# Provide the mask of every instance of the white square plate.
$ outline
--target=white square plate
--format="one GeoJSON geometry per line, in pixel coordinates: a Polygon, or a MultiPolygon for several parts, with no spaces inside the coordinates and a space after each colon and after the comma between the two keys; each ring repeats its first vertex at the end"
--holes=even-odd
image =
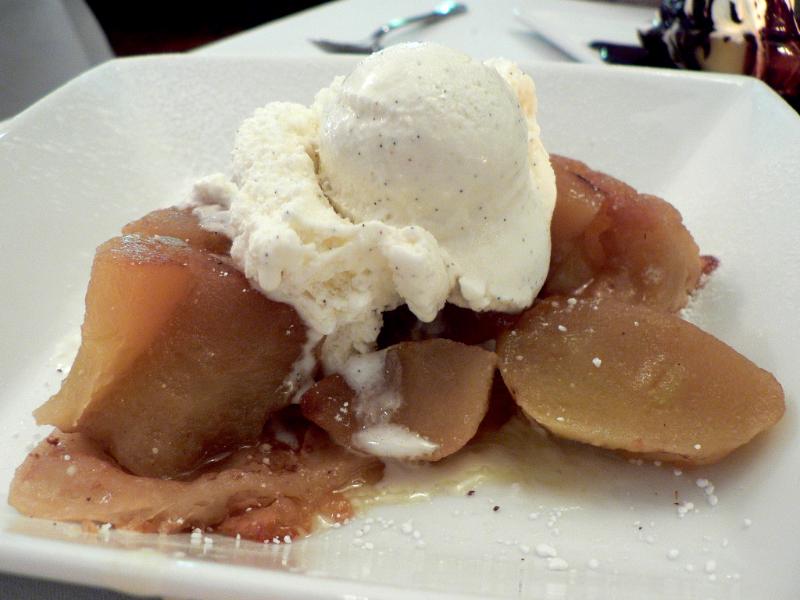
{"type": "Polygon", "coordinates": [[[800,586],[800,489],[797,403],[800,373],[796,366],[800,255],[797,247],[800,119],[768,87],[747,78],[694,75],[667,71],[552,64],[523,65],[536,79],[541,101],[541,126],[548,149],[575,157],[675,203],[704,252],[719,256],[723,264],[690,310],[694,320],[778,376],[786,388],[788,411],[778,427],[719,465],[676,476],[671,468],[634,464],[588,449],[545,441],[527,457],[528,483],[515,486],[476,482],[476,494],[435,495],[402,505],[378,505],[347,526],[328,530],[291,545],[235,544],[219,537],[211,547],[190,546],[187,536],[145,536],[113,532],[107,541],[76,528],[22,518],[6,505],[7,484],[32,443],[46,432],[35,427],[29,413],[58,387],[61,342],[76,332],[82,317],[82,301],[94,248],[129,220],[153,208],[183,200],[197,177],[226,168],[236,126],[255,108],[275,99],[309,102],[317,89],[353,66],[352,58],[286,60],[165,57],[115,61],[91,71],[26,111],[0,132],[0,177],[4,210],[1,223],[3,306],[0,324],[0,570],[111,587],[132,593],[200,598],[344,598],[435,597],[632,598],[795,598],[800,586]],[[540,543],[552,546],[568,565],[565,571],[552,571],[535,550],[540,543]],[[720,502],[713,507],[695,479],[709,478],[720,502]],[[676,497],[697,507],[681,518],[673,503],[676,497]],[[360,548],[352,542],[368,518],[373,520],[360,548]],[[425,545],[399,527],[409,519],[425,545]]]}

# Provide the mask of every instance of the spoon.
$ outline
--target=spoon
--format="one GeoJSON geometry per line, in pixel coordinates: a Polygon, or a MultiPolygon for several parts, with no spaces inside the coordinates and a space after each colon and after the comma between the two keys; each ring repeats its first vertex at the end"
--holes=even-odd
{"type": "Polygon", "coordinates": [[[368,54],[379,51],[383,48],[381,41],[386,34],[403,27],[417,23],[432,24],[453,15],[461,14],[467,11],[467,6],[463,3],[451,1],[447,1],[437,4],[431,12],[402,18],[395,18],[382,25],[365,40],[360,42],[343,42],[326,39],[310,39],[311,42],[324,51],[334,53],[345,53],[368,54]]]}

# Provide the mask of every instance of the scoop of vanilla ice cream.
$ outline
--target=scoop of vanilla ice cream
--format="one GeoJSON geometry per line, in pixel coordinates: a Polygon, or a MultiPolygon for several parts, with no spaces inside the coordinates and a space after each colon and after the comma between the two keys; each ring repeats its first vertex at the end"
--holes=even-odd
{"type": "Polygon", "coordinates": [[[231,256],[238,267],[270,298],[294,305],[311,330],[310,347],[323,336],[322,359],[327,372],[340,372],[351,355],[372,350],[382,324],[382,313],[405,303],[423,321],[432,321],[447,300],[478,310],[519,310],[529,305],[543,283],[549,263],[549,224],[555,200],[554,176],[535,121],[535,93],[531,79],[506,60],[483,65],[458,52],[428,43],[392,47],[363,61],[348,78],[339,78],[319,93],[312,108],[292,103],[270,103],[241,124],[235,143],[231,178],[216,174],[197,183],[194,198],[203,225],[233,238],[231,256]]]}
{"type": "Polygon", "coordinates": [[[314,107],[319,114],[319,166],[321,183],[335,209],[355,223],[374,220],[396,226],[418,225],[431,232],[447,257],[447,271],[456,283],[447,299],[472,310],[516,311],[529,306],[544,281],[549,265],[550,246],[549,227],[555,196],[555,182],[547,154],[539,141],[539,130],[535,120],[535,95],[532,80],[506,61],[484,65],[457,51],[435,44],[398,45],[366,58],[348,77],[339,79],[319,94],[314,107]]]}
{"type": "Polygon", "coordinates": [[[444,303],[451,285],[439,244],[429,232],[417,226],[395,227],[376,220],[354,223],[336,213],[318,185],[315,162],[318,126],[315,113],[303,105],[288,103],[272,103],[260,109],[239,128],[234,147],[231,180],[218,173],[195,184],[194,200],[204,227],[224,233],[233,239],[231,257],[248,278],[270,298],[293,305],[311,330],[309,349],[324,335],[323,360],[328,371],[339,371],[352,353],[369,351],[380,330],[383,312],[406,302],[421,319],[432,320],[444,303]]]}

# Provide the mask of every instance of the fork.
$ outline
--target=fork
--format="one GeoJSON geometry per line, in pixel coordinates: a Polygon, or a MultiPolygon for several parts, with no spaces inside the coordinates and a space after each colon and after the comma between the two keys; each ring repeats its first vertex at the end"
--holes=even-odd
{"type": "Polygon", "coordinates": [[[308,40],[324,51],[334,53],[345,53],[368,54],[379,51],[383,48],[381,41],[385,35],[397,29],[416,23],[430,24],[454,15],[461,14],[467,11],[467,6],[463,3],[451,1],[447,1],[437,4],[430,12],[403,18],[395,18],[382,25],[376,30],[363,42],[341,42],[325,39],[312,39],[308,40]]]}

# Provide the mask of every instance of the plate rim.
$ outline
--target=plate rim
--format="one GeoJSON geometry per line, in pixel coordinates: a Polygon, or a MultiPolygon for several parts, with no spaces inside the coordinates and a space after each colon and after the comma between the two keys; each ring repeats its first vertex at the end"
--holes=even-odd
{"type": "MultiPolygon", "coordinates": [[[[215,600],[263,600],[271,598],[278,600],[366,600],[393,600],[399,592],[410,600],[463,600],[467,595],[416,588],[403,588],[387,583],[367,583],[356,580],[275,570],[266,571],[259,567],[197,560],[190,557],[178,558],[154,551],[81,545],[82,552],[73,554],[74,543],[61,540],[48,540],[43,550],[40,538],[6,532],[0,539],[0,573],[103,588],[138,596],[155,596],[215,600]],[[113,584],[109,582],[108,573],[125,569],[125,579],[115,578],[113,584]],[[269,573],[270,586],[264,587],[264,574],[269,573]],[[135,583],[119,585],[123,582],[147,581],[145,587],[135,583]]],[[[499,600],[500,597],[482,594],[480,598],[499,600]]]]}
{"type": "MultiPolygon", "coordinates": [[[[47,107],[75,87],[119,69],[136,68],[156,63],[239,63],[243,62],[286,63],[304,64],[325,62],[344,66],[357,64],[364,57],[357,55],[323,55],[311,57],[298,55],[278,56],[236,56],[166,53],[114,58],[95,66],[58,87],[6,121],[0,122],[0,144],[5,136],[30,119],[35,119],[38,112],[47,107]]],[[[695,81],[707,84],[723,84],[741,88],[746,93],[764,93],[779,101],[783,113],[796,117],[800,116],[778,93],[761,80],[747,75],[694,71],[641,66],[611,65],[602,63],[561,62],[523,59],[515,62],[532,72],[535,81],[535,71],[529,66],[554,71],[564,70],[577,73],[586,72],[594,73],[605,70],[625,79],[648,79],[666,81],[695,81]]]]}

